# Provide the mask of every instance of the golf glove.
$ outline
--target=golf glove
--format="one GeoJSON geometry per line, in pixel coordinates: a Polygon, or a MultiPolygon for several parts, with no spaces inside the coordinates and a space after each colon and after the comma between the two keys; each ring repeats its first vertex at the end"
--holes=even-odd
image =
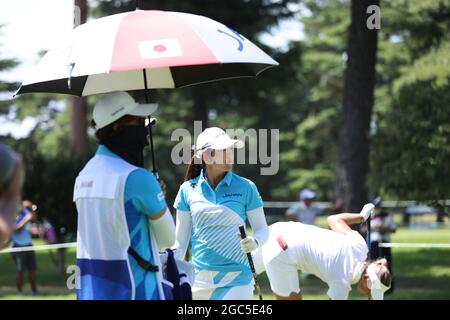
{"type": "MultiPolygon", "coordinates": [[[[257,249],[259,246],[258,242],[253,237],[249,236],[247,236],[247,237],[241,240],[240,239],[240,244],[241,248],[244,253],[249,253],[257,249]]],[[[238,233],[239,237],[241,236],[238,233]]]]}
{"type": "Polygon", "coordinates": [[[373,214],[374,210],[374,205],[371,203],[367,203],[369,204],[365,204],[360,213],[360,215],[363,217],[363,221],[365,221],[373,214]]]}

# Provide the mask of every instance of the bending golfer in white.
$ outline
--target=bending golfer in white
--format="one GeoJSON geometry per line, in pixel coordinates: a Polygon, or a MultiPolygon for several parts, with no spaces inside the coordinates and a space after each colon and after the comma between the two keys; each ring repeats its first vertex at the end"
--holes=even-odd
{"type": "Polygon", "coordinates": [[[379,259],[371,263],[367,262],[368,249],[364,239],[359,233],[351,229],[349,225],[361,223],[367,219],[373,212],[373,204],[366,204],[359,214],[345,213],[329,216],[328,221],[331,230],[321,228],[296,222],[278,222],[269,226],[270,234],[269,239],[264,246],[253,253],[254,262],[257,274],[266,271],[270,281],[271,288],[278,300],[301,300],[302,296],[299,284],[298,270],[315,275],[330,286],[327,294],[331,300],[347,299],[352,285],[358,283],[358,292],[375,300],[382,300],[384,292],[389,289],[391,281],[386,259],[379,259]]]}

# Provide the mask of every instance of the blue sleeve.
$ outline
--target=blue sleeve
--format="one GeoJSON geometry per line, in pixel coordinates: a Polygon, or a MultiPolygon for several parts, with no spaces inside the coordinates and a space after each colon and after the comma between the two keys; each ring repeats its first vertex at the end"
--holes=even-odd
{"type": "Polygon", "coordinates": [[[131,199],[134,206],[138,211],[143,213],[148,216],[153,216],[159,212],[167,206],[164,195],[158,182],[154,175],[145,169],[139,169],[132,172],[127,179],[125,189],[125,203],[131,199]]]}
{"type": "Polygon", "coordinates": [[[251,211],[260,207],[263,207],[263,202],[261,197],[255,184],[251,181],[249,181],[249,188],[247,196],[246,211],[251,211]]]}
{"type": "Polygon", "coordinates": [[[32,215],[32,213],[28,208],[24,208],[19,214],[16,218],[15,223],[15,225],[18,225],[23,219],[29,215],[32,215]]]}
{"type": "Polygon", "coordinates": [[[174,208],[181,211],[191,211],[190,208],[189,204],[186,198],[186,195],[185,184],[182,184],[179,190],[174,203],[174,208]]]}

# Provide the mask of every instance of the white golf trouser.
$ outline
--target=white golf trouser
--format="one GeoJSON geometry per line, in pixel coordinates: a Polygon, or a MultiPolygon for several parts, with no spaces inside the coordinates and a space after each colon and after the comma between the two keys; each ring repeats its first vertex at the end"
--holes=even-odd
{"type": "Polygon", "coordinates": [[[247,285],[239,285],[233,286],[232,282],[240,272],[229,272],[219,283],[215,284],[213,280],[217,273],[218,272],[203,270],[196,273],[194,284],[192,288],[193,300],[253,300],[253,281],[247,285]]]}

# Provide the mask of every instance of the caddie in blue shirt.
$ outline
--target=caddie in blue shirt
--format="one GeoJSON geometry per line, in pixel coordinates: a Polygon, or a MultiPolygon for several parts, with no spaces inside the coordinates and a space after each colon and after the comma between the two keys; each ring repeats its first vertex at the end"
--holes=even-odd
{"type": "Polygon", "coordinates": [[[80,279],[77,294],[77,299],[136,299],[155,300],[164,299],[161,269],[158,252],[159,248],[166,248],[172,246],[175,240],[175,224],[166,204],[161,188],[154,175],[144,169],[143,149],[147,144],[145,122],[145,118],[156,110],[156,106],[152,104],[137,104],[126,92],[115,92],[104,95],[95,106],[93,114],[93,122],[100,145],[95,155],[86,165],[76,179],[74,193],[78,214],[77,253],[77,265],[80,269],[80,279]]]}
{"type": "Polygon", "coordinates": [[[268,238],[268,229],[263,210],[263,203],[256,186],[252,181],[234,174],[231,170],[233,161],[233,148],[243,146],[242,141],[231,139],[221,128],[208,128],[199,135],[196,144],[196,153],[192,159],[186,174],[185,181],[180,188],[174,206],[177,210],[176,256],[180,259],[184,256],[190,241],[192,245],[193,262],[196,270],[192,292],[194,300],[235,300],[253,300],[253,281],[246,254],[263,245],[268,238]],[[241,241],[237,235],[240,225],[245,225],[247,218],[254,233],[254,237],[248,236],[241,241]]]}

